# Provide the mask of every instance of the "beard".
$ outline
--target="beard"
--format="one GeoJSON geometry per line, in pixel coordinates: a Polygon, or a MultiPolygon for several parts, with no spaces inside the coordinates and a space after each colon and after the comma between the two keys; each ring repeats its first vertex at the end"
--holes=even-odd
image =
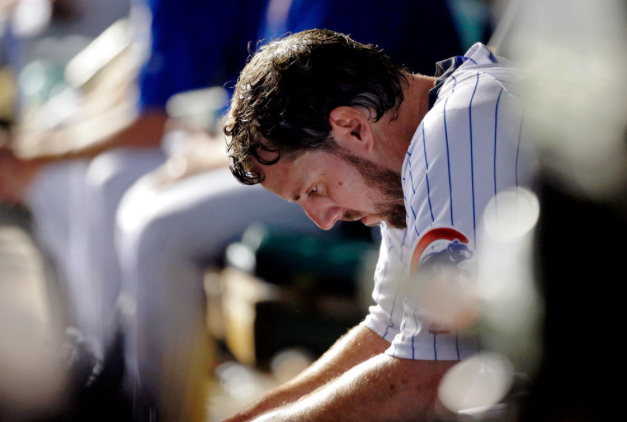
{"type": "MultiPolygon", "coordinates": [[[[397,229],[406,229],[406,211],[400,173],[391,170],[383,167],[368,160],[356,156],[342,149],[336,152],[340,157],[353,166],[361,175],[364,179],[367,186],[375,189],[381,195],[376,200],[374,206],[376,211],[376,215],[386,222],[389,227],[397,229]]],[[[364,216],[355,211],[347,211],[344,215],[343,219],[352,221],[364,216]]]]}

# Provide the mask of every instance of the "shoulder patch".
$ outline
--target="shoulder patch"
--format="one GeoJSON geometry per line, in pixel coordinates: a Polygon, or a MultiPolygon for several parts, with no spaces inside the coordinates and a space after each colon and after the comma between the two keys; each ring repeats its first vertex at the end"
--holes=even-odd
{"type": "Polygon", "coordinates": [[[435,228],[424,234],[416,246],[412,256],[410,269],[412,274],[416,274],[423,255],[429,246],[437,242],[441,242],[447,244],[441,250],[424,258],[422,263],[428,263],[425,261],[439,261],[444,259],[453,264],[470,258],[472,253],[467,246],[469,239],[457,230],[450,228],[435,228]]]}

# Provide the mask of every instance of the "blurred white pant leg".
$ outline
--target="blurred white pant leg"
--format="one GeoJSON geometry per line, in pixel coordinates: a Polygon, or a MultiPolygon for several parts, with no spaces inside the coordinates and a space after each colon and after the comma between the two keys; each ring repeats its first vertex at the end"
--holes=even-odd
{"type": "Polygon", "coordinates": [[[114,320],[115,306],[120,284],[120,273],[114,243],[114,225],[116,212],[121,198],[126,190],[139,178],[164,162],[165,158],[160,148],[142,149],[119,148],[102,154],[92,160],[71,160],[52,163],[43,167],[35,179],[26,199],[35,221],[36,233],[41,243],[52,257],[55,263],[69,301],[69,310],[72,321],[90,342],[99,357],[103,357],[104,350],[112,336],[111,324],[114,320]]]}
{"type": "Polygon", "coordinates": [[[26,202],[33,215],[36,235],[41,245],[52,258],[55,265],[57,274],[61,281],[64,292],[67,296],[70,318],[77,322],[89,319],[92,315],[85,315],[85,308],[80,306],[81,299],[86,296],[83,291],[84,283],[75,274],[75,261],[72,255],[73,250],[72,241],[78,227],[84,226],[81,220],[84,216],[82,206],[84,202],[85,182],[85,176],[88,166],[89,160],[70,160],[48,164],[41,168],[30,189],[26,198],[26,202]]]}
{"type": "Polygon", "coordinates": [[[206,267],[219,261],[229,243],[239,238],[249,224],[259,221],[303,232],[311,232],[318,230],[297,204],[290,204],[259,186],[243,186],[236,181],[228,169],[221,169],[191,177],[170,186],[158,188],[154,174],[142,178],[125,196],[118,212],[119,250],[123,273],[124,291],[134,312],[129,320],[126,358],[130,372],[151,397],[159,397],[160,391],[167,391],[169,403],[182,403],[197,392],[188,390],[194,388],[193,375],[202,369],[189,364],[195,360],[194,352],[203,348],[206,341],[203,276],[206,267]]]}
{"type": "Polygon", "coordinates": [[[72,241],[75,252],[76,271],[87,286],[89,298],[83,305],[90,307],[84,313],[91,312],[90,325],[81,327],[86,335],[91,338],[99,353],[104,353],[115,335],[116,304],[120,289],[120,269],[114,244],[115,218],[122,196],[139,178],[165,162],[165,155],[159,147],[154,148],[118,148],[101,154],[92,160],[86,172],[86,187],[82,221],[85,225],[73,237],[72,241]]]}

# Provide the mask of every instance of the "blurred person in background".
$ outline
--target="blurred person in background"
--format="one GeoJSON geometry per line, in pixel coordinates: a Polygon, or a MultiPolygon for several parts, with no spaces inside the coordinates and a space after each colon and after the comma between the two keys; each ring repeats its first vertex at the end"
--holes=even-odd
{"type": "Polygon", "coordinates": [[[373,296],[376,302],[365,321],[337,342],[323,357],[295,379],[279,387],[228,420],[232,421],[335,420],[418,420],[436,418],[437,389],[443,374],[458,361],[480,352],[480,334],[464,331],[462,321],[440,322],[416,296],[416,289],[432,280],[441,283],[462,282],[473,270],[472,258],[484,240],[480,231],[484,209],[498,193],[514,187],[531,185],[535,163],[522,127],[522,106],[517,97],[515,74],[504,58],[494,56],[483,44],[475,44],[467,53],[438,63],[435,78],[408,72],[375,47],[360,44],[339,33],[319,30],[301,32],[260,48],[241,73],[226,124],[232,173],[244,184],[260,184],[285,199],[300,204],[312,220],[322,229],[330,229],[340,219],[382,226],[382,243],[373,296]],[[437,278],[442,274],[452,274],[450,280],[437,278]]]}
{"type": "MultiPolygon", "coordinates": [[[[0,206],[0,278],[3,345],[0,360],[3,376],[0,382],[0,419],[9,421],[42,420],[65,411],[69,392],[67,356],[61,352],[67,312],[59,298],[59,287],[50,266],[49,251],[41,251],[41,239],[32,239],[32,222],[26,209],[3,202],[0,206]]],[[[0,142],[1,199],[12,203],[19,195],[14,190],[14,176],[25,175],[21,171],[13,175],[15,163],[10,134],[10,127],[4,128],[4,124],[11,125],[28,113],[29,109],[54,91],[58,92],[66,86],[59,77],[63,66],[116,19],[126,15],[129,7],[127,0],[116,0],[106,3],[83,0],[24,0],[0,3],[0,40],[2,44],[2,56],[0,113],[3,118],[3,138],[0,142]],[[31,72],[36,69],[48,72],[31,72]],[[29,78],[36,73],[38,78],[29,78]]],[[[23,180],[15,180],[16,185],[23,180]]]]}
{"type": "MultiPolygon", "coordinates": [[[[230,2],[228,6],[218,2],[186,2],[180,5],[170,1],[152,1],[149,5],[153,14],[150,55],[139,77],[140,94],[137,116],[133,108],[115,107],[117,98],[127,96],[128,83],[114,86],[112,91],[104,94],[111,100],[98,101],[110,104],[110,109],[102,107],[103,115],[94,115],[87,132],[81,120],[50,130],[28,131],[23,129],[12,145],[18,150],[26,144],[30,147],[30,158],[19,158],[6,146],[2,152],[0,170],[0,190],[3,200],[27,205],[34,214],[39,236],[56,259],[69,294],[70,313],[74,324],[78,325],[78,341],[85,350],[82,364],[89,366],[87,373],[101,371],[105,355],[111,351],[117,330],[115,304],[120,286],[118,265],[113,244],[113,225],[118,202],[124,192],[137,178],[163,163],[164,155],[160,148],[167,118],[165,103],[171,95],[187,90],[222,84],[226,81],[230,60],[240,67],[245,60],[247,42],[254,40],[262,2],[248,2],[246,8],[239,2],[230,2]],[[238,20],[249,22],[249,32],[240,30],[227,40],[220,38],[239,7],[245,11],[237,14],[238,20]]],[[[84,411],[98,412],[103,406],[88,409],[93,402],[81,404],[84,411]]]]}

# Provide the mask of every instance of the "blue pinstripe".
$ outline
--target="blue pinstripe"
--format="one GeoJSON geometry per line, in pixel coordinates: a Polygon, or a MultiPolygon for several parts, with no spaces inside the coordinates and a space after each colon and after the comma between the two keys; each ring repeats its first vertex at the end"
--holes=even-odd
{"type": "MultiPolygon", "coordinates": [[[[494,195],[497,196],[497,146],[498,124],[498,111],[500,100],[503,90],[503,88],[500,89],[499,95],[497,99],[495,110],[495,124],[494,147],[494,195]]],[[[496,212],[498,217],[498,207],[495,207],[496,212]]]]}
{"type": "Polygon", "coordinates": [[[412,359],[415,359],[415,339],[419,332],[420,331],[419,326],[418,320],[416,316],[417,309],[415,309],[413,313],[414,320],[416,327],[416,329],[413,335],[412,336],[412,359]]]}
{"type": "Polygon", "coordinates": [[[424,125],[424,121],[423,120],[422,129],[423,139],[423,143],[425,162],[426,171],[425,174],[427,189],[427,195],[432,222],[434,222],[434,217],[433,213],[431,200],[430,196],[430,192],[429,175],[428,176],[429,168],[427,154],[426,145],[426,141],[424,125]]]}
{"type": "Polygon", "coordinates": [[[411,162],[409,162],[408,170],[410,175],[410,179],[413,193],[415,194],[416,193],[413,180],[413,176],[410,166],[411,168],[411,162]]]}
{"type": "Polygon", "coordinates": [[[476,213],[475,196],[474,173],[474,166],[473,143],[472,115],[472,105],[479,81],[479,74],[477,74],[477,79],[475,87],[470,101],[469,108],[469,119],[470,141],[470,152],[471,174],[472,199],[473,219],[473,223],[474,241],[476,245],[476,213]]]}
{"type": "Polygon", "coordinates": [[[484,45],[483,44],[483,48],[488,52],[488,56],[490,60],[494,63],[498,63],[497,59],[495,57],[491,51],[484,45]]]}
{"type": "Polygon", "coordinates": [[[398,295],[398,285],[397,287],[394,296],[392,308],[390,312],[389,321],[389,323],[384,333],[383,338],[386,338],[390,328],[394,325],[392,320],[392,316],[394,313],[395,308],[396,304],[396,300],[398,295]]]}
{"type": "Polygon", "coordinates": [[[407,234],[407,230],[404,230],[404,234],[403,239],[401,245],[401,260],[403,259],[404,245],[406,240],[407,234]]]}
{"type": "Polygon", "coordinates": [[[435,333],[431,335],[433,335],[433,339],[434,355],[434,360],[436,361],[438,360],[437,351],[437,336],[435,333]]]}
{"type": "Polygon", "coordinates": [[[461,360],[459,348],[459,334],[456,330],[456,335],[455,340],[457,356],[458,360],[461,360]]]}
{"type": "Polygon", "coordinates": [[[515,171],[515,176],[516,184],[517,188],[519,186],[518,177],[518,171],[519,157],[521,138],[522,130],[524,118],[524,114],[521,118],[521,123],[520,121],[518,140],[516,156],[515,171]]]}
{"type": "MultiPolygon", "coordinates": [[[[383,275],[381,279],[384,280],[387,273],[387,267],[389,262],[389,258],[388,260],[386,260],[384,269],[383,270],[383,275]]],[[[376,296],[377,299],[374,300],[378,303],[378,298],[380,297],[381,293],[381,288],[382,290],[381,284],[383,283],[378,283],[379,287],[379,292],[376,296]]],[[[387,253],[389,255],[392,249],[392,246],[390,246],[387,253]]]]}
{"type": "MultiPolygon", "coordinates": [[[[398,296],[399,290],[399,284],[401,283],[396,283],[396,287],[394,296],[393,301],[393,305],[390,314],[389,320],[389,324],[386,328],[385,332],[383,336],[384,338],[386,337],[389,330],[393,325],[392,316],[394,312],[396,305],[396,301],[398,296]]],[[[407,265],[404,265],[401,271],[401,274],[405,274],[404,273],[406,266],[407,265]]]]}
{"type": "MultiPolygon", "coordinates": [[[[405,330],[406,324],[407,324],[408,316],[404,311],[403,313],[404,317],[402,323],[400,327],[400,330],[401,332],[405,330]]],[[[395,343],[393,343],[393,349],[392,356],[396,357],[397,344],[395,343]]]]}
{"type": "Polygon", "coordinates": [[[450,201],[450,205],[451,225],[454,225],[453,206],[452,183],[451,179],[450,160],[450,156],[449,145],[447,125],[446,113],[446,109],[448,101],[450,97],[447,97],[444,106],[444,121],[445,137],[447,156],[448,173],[449,185],[450,201]]]}

